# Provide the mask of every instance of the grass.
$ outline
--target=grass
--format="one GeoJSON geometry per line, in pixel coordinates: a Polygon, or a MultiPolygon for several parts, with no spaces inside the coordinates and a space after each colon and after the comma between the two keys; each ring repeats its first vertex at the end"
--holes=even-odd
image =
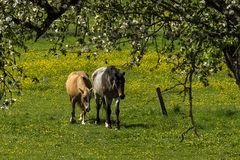
{"type": "MultiPolygon", "coordinates": [[[[175,83],[168,71],[170,66],[163,64],[157,69],[151,72],[151,68],[155,66],[155,60],[157,56],[155,53],[149,53],[145,56],[141,65],[130,70],[123,67],[126,62],[130,61],[128,52],[98,53],[97,57],[85,53],[80,56],[70,53],[66,56],[61,55],[57,58],[51,55],[47,55],[49,44],[43,41],[31,45],[29,52],[23,54],[19,62],[25,68],[25,72],[27,76],[22,82],[23,91],[22,95],[17,97],[17,102],[8,110],[4,110],[0,112],[0,158],[3,159],[76,159],[199,159],[240,159],[239,142],[240,124],[239,91],[233,80],[226,77],[226,70],[217,75],[210,76],[210,86],[206,88],[198,82],[194,83],[194,113],[199,132],[201,136],[200,140],[196,140],[193,133],[189,132],[186,136],[184,141],[180,142],[182,133],[190,126],[190,119],[187,117],[188,113],[188,103],[182,101],[178,94],[180,87],[162,94],[168,111],[169,117],[162,116],[156,95],[155,88],[159,86],[163,89],[167,88],[175,83]],[[104,126],[105,113],[101,109],[100,116],[102,123],[98,126],[94,124],[95,114],[96,114],[94,101],[91,102],[92,111],[87,114],[87,124],[84,126],[79,123],[73,125],[69,123],[70,115],[70,103],[65,90],[65,82],[68,75],[71,71],[78,70],[85,70],[90,74],[97,68],[106,65],[115,65],[126,72],[126,99],[121,102],[121,111],[120,115],[121,121],[121,130],[107,129],[104,126]],[[39,83],[31,82],[34,77],[39,78],[39,83]]],[[[112,120],[115,121],[114,108],[112,105],[112,120]]],[[[77,110],[78,117],[79,111],[77,110]]]]}

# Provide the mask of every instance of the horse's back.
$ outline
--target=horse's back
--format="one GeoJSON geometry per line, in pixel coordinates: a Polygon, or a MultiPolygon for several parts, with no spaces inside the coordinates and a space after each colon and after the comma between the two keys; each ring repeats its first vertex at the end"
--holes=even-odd
{"type": "Polygon", "coordinates": [[[96,69],[92,75],[93,83],[93,87],[95,94],[102,96],[106,95],[111,97],[115,97],[115,90],[113,88],[114,82],[113,82],[115,74],[118,70],[113,66],[109,66],[107,67],[103,67],[96,69]]]}
{"type": "Polygon", "coordinates": [[[83,89],[88,88],[90,89],[92,86],[90,81],[86,72],[82,71],[75,71],[70,73],[66,82],[66,86],[67,92],[68,94],[73,96],[74,95],[80,94],[79,93],[79,88],[83,89]]]}
{"type": "Polygon", "coordinates": [[[93,72],[92,76],[93,82],[93,87],[95,94],[98,94],[102,95],[103,94],[104,86],[104,82],[105,80],[103,78],[104,75],[106,70],[106,67],[102,67],[100,68],[99,68],[93,72]]]}
{"type": "Polygon", "coordinates": [[[95,79],[97,75],[99,79],[100,77],[101,79],[102,74],[106,71],[107,67],[102,67],[100,68],[99,68],[93,72],[92,76],[93,82],[95,79]]]}

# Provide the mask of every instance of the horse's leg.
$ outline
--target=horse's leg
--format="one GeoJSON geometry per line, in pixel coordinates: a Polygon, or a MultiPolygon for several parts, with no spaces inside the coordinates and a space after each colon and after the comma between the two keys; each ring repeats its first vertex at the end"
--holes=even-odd
{"type": "Polygon", "coordinates": [[[75,106],[76,100],[75,102],[74,98],[71,98],[72,109],[70,121],[72,123],[76,123],[75,110],[75,106]]]}
{"type": "Polygon", "coordinates": [[[96,95],[95,94],[96,106],[96,112],[97,110],[96,115],[96,119],[95,124],[100,124],[99,112],[101,107],[100,98],[100,96],[96,95]]]}
{"type": "Polygon", "coordinates": [[[111,128],[111,118],[110,120],[111,112],[111,108],[112,98],[108,98],[105,96],[104,98],[106,106],[105,108],[106,114],[106,118],[105,127],[110,128],[111,128]]]}
{"type": "Polygon", "coordinates": [[[120,104],[120,98],[117,98],[116,103],[116,111],[115,109],[116,117],[116,128],[119,129],[120,129],[120,121],[119,117],[120,111],[120,106],[119,108],[120,104]]]}
{"type": "Polygon", "coordinates": [[[80,114],[80,119],[79,119],[83,125],[87,124],[85,123],[86,111],[85,113],[83,104],[78,105],[80,106],[80,110],[82,110],[82,112],[80,114]]]}
{"type": "Polygon", "coordinates": [[[80,121],[84,120],[83,119],[83,110],[80,114],[79,122],[80,121]]]}
{"type": "Polygon", "coordinates": [[[82,111],[80,115],[80,120],[83,125],[87,124],[86,123],[86,119],[85,121],[86,117],[86,112],[84,111],[82,111]]]}

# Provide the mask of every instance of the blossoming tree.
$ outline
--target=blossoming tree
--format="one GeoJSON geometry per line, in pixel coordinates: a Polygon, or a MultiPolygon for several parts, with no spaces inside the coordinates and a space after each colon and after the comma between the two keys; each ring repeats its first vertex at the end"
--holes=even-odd
{"type": "MultiPolygon", "coordinates": [[[[239,40],[240,34],[239,29],[240,25],[240,3],[235,0],[128,0],[38,0],[0,0],[0,88],[0,99],[5,99],[9,93],[11,98],[12,89],[21,87],[19,82],[11,73],[16,72],[22,75],[22,69],[18,67],[15,59],[21,54],[16,51],[16,47],[28,48],[25,44],[26,40],[32,39],[36,41],[41,37],[49,38],[57,44],[55,49],[60,49],[64,54],[66,50],[62,44],[67,33],[70,25],[75,24],[78,38],[78,46],[85,46],[94,45],[95,48],[110,51],[113,49],[121,49],[121,44],[126,43],[131,44],[132,64],[139,64],[145,53],[146,49],[150,44],[154,44],[157,53],[167,55],[167,60],[174,64],[172,71],[179,74],[183,77],[180,85],[184,86],[184,91],[189,94],[190,111],[190,115],[193,126],[192,129],[196,129],[192,114],[192,82],[194,74],[198,76],[203,84],[208,85],[207,77],[213,72],[220,70],[222,62],[225,62],[239,86],[240,82],[240,56],[239,40]]],[[[4,105],[10,104],[13,100],[5,100],[4,105]]]]}

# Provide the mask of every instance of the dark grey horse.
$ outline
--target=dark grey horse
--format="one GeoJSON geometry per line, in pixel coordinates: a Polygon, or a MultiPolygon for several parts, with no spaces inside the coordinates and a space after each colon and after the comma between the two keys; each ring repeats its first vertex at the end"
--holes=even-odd
{"type": "Polygon", "coordinates": [[[106,116],[106,120],[105,125],[107,128],[111,128],[111,121],[110,117],[111,113],[111,104],[113,99],[116,99],[116,111],[115,109],[116,117],[116,125],[117,129],[120,129],[120,122],[119,118],[120,108],[119,109],[120,99],[125,99],[124,91],[125,77],[124,79],[125,72],[121,73],[117,68],[113,66],[108,66],[110,67],[102,67],[98,69],[92,74],[93,82],[93,87],[96,103],[97,114],[96,115],[96,124],[100,124],[99,111],[101,107],[101,100],[105,108],[106,116]]]}

